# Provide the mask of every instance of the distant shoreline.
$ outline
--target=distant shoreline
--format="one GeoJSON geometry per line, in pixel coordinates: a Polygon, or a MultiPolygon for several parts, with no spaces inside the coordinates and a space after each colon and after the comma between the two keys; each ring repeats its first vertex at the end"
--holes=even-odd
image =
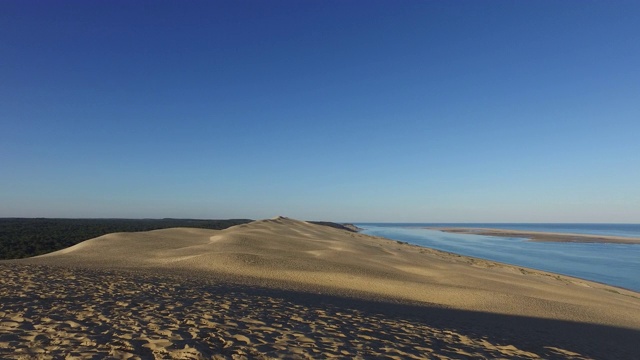
{"type": "Polygon", "coordinates": [[[482,235],[488,236],[509,237],[514,237],[525,238],[531,241],[540,242],[565,242],[588,243],[608,243],[631,244],[640,244],[640,238],[634,237],[611,236],[603,235],[582,234],[530,231],[486,228],[443,227],[426,227],[426,229],[435,230],[452,233],[482,235]]]}

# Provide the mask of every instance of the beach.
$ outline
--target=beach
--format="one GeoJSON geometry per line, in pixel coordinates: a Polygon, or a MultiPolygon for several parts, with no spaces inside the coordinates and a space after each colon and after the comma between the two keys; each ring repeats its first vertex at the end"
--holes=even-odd
{"type": "Polygon", "coordinates": [[[127,359],[168,358],[194,359],[349,358],[422,358],[629,359],[635,356],[640,328],[640,294],[593,282],[444,252],[296,220],[280,217],[217,230],[183,228],[105,235],[53,253],[33,258],[1,262],[0,357],[13,359],[108,356],[127,359]]]}
{"type": "Polygon", "coordinates": [[[612,236],[584,234],[573,234],[554,232],[523,231],[519,230],[502,229],[480,228],[450,227],[428,227],[427,229],[453,233],[468,234],[491,236],[527,238],[531,241],[546,242],[568,242],[591,243],[609,243],[632,244],[640,244],[640,238],[634,237],[612,236]]]}

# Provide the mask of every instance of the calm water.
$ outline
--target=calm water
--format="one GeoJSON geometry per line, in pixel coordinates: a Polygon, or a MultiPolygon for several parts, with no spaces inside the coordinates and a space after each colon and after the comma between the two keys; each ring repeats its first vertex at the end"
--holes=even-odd
{"type": "Polygon", "coordinates": [[[533,242],[519,238],[482,236],[478,235],[445,233],[439,231],[424,229],[425,226],[461,226],[575,233],[640,237],[640,225],[596,224],[372,224],[356,224],[364,229],[363,233],[407,242],[418,245],[455,253],[577,277],[635,290],[640,292],[640,244],[563,243],[533,242]]]}

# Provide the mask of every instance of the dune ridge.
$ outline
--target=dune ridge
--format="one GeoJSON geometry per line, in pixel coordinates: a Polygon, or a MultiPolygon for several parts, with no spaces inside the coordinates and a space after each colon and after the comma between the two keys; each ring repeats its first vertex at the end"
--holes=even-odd
{"type": "MultiPolygon", "coordinates": [[[[427,314],[449,311],[467,314],[488,314],[496,318],[513,317],[577,324],[587,324],[614,329],[629,329],[623,334],[640,334],[640,294],[630,291],[574,278],[457,255],[282,217],[235,226],[224,230],[178,228],[135,233],[119,233],[102,236],[53,253],[28,259],[0,262],[5,270],[11,265],[25,273],[31,267],[40,271],[93,271],[100,279],[108,279],[103,271],[118,271],[118,276],[156,276],[217,284],[236,284],[254,289],[259,288],[322,296],[411,304],[424,308],[427,314]]],[[[518,356],[526,358],[547,357],[577,357],[581,352],[601,354],[586,343],[570,338],[560,344],[576,344],[571,350],[557,346],[544,347],[541,343],[554,343],[544,335],[534,348],[540,350],[538,354],[523,350],[518,356]]],[[[189,345],[171,339],[163,341],[152,346],[157,354],[166,354],[177,349],[175,344],[189,345]]],[[[626,336],[618,336],[615,347],[624,355],[634,347],[626,336]]],[[[16,321],[8,320],[0,328],[0,344],[4,333],[19,325],[16,321]]],[[[438,350],[431,347],[431,351],[411,352],[415,358],[429,358],[438,350]]],[[[429,330],[422,329],[432,340],[443,334],[442,328],[429,330]]],[[[246,346],[259,352],[283,355],[285,350],[270,350],[248,346],[250,341],[246,346]]],[[[476,351],[488,351],[490,341],[483,349],[480,335],[474,342],[476,351]]],[[[319,357],[318,353],[304,350],[294,357],[319,357]]],[[[363,349],[358,353],[330,352],[337,357],[364,354],[363,349]]],[[[207,306],[214,312],[228,311],[210,302],[207,306]]],[[[376,351],[376,357],[401,355],[376,351]]],[[[258,334],[268,324],[252,327],[258,334]]],[[[0,315],[10,319],[9,312],[0,308],[0,315]]],[[[480,324],[468,324],[471,328],[487,326],[480,324]]],[[[305,297],[307,305],[314,301],[312,297],[305,297]]],[[[12,277],[14,286],[19,283],[18,277],[12,277]]],[[[533,330],[515,328],[526,334],[533,330]]],[[[316,325],[313,332],[323,333],[316,325]]],[[[462,315],[460,326],[466,326],[462,315]]],[[[328,340],[338,335],[325,335],[328,340]]],[[[340,331],[348,331],[350,324],[340,331]]],[[[515,350],[522,344],[513,344],[515,350]]]]}

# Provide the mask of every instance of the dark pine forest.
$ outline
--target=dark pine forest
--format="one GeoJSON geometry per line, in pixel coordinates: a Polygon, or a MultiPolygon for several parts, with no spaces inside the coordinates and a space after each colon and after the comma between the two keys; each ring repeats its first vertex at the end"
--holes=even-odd
{"type": "Polygon", "coordinates": [[[135,232],[177,227],[188,227],[221,230],[236,225],[247,223],[253,220],[245,219],[215,220],[174,219],[65,219],[43,218],[0,218],[0,259],[13,259],[29,257],[43,254],[62,249],[92,238],[115,232],[135,232]]]}

